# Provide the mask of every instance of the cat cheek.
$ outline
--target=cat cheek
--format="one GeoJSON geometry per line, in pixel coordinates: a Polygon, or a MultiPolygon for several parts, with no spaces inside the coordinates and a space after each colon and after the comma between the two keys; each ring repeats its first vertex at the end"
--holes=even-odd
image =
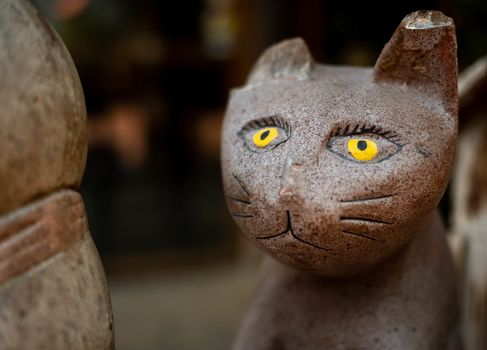
{"type": "Polygon", "coordinates": [[[416,143],[414,146],[415,149],[417,153],[418,153],[422,156],[427,159],[432,157],[433,155],[433,154],[428,148],[421,144],[420,143],[416,143]]]}

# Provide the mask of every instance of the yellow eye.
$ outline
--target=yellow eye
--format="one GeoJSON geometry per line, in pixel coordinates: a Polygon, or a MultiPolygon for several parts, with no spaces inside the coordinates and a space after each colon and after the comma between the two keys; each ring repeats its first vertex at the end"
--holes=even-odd
{"type": "Polygon", "coordinates": [[[376,156],[378,152],[378,148],[376,142],[369,139],[350,139],[348,142],[348,149],[350,153],[356,160],[361,161],[368,161],[373,160],[376,156]]]}
{"type": "Polygon", "coordinates": [[[256,146],[260,148],[262,148],[268,146],[279,134],[279,130],[275,127],[266,127],[257,131],[253,136],[253,141],[256,146]]]}

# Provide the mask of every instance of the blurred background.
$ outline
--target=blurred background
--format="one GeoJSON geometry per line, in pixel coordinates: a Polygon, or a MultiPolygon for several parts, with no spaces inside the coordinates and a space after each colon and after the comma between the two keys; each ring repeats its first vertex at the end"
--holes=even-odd
{"type": "MultiPolygon", "coordinates": [[[[462,69],[487,52],[487,3],[483,0],[396,1],[385,7],[378,2],[314,0],[47,0],[32,0],[62,37],[76,64],[84,89],[88,113],[89,151],[85,176],[81,191],[86,203],[92,233],[105,266],[112,296],[118,350],[185,349],[228,349],[256,282],[261,255],[243,239],[227,213],[220,179],[219,158],[220,129],[229,89],[242,85],[252,64],[267,46],[284,38],[299,36],[304,38],[318,62],[352,65],[373,65],[377,56],[403,17],[410,12],[421,9],[438,9],[455,19],[458,33],[459,64],[462,69]]],[[[448,220],[448,202],[443,207],[448,220]]]]}

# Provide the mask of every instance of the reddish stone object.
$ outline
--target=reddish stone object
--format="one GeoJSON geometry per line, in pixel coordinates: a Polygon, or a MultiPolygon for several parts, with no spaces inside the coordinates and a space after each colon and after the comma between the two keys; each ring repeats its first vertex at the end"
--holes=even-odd
{"type": "Polygon", "coordinates": [[[59,350],[114,349],[112,310],[103,269],[89,232],[85,210],[81,196],[75,190],[81,181],[86,159],[86,113],[82,88],[74,65],[62,41],[49,25],[41,19],[29,0],[0,0],[0,147],[2,151],[0,155],[0,350],[59,350]]]}
{"type": "Polygon", "coordinates": [[[461,349],[458,327],[458,301],[453,264],[444,229],[436,207],[448,183],[455,155],[458,118],[456,38],[453,21],[440,12],[421,11],[410,14],[403,20],[382,52],[374,68],[359,68],[321,65],[315,63],[302,39],[287,40],[268,49],[257,61],[245,86],[232,91],[223,126],[222,171],[228,206],[237,223],[250,241],[269,255],[264,264],[260,285],[239,330],[233,349],[461,349]]]}

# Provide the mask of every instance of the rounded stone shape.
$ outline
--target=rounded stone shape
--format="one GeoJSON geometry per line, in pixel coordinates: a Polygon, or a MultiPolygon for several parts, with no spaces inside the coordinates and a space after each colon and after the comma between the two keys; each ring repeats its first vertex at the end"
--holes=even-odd
{"type": "Polygon", "coordinates": [[[66,48],[57,34],[40,16],[28,0],[0,0],[0,171],[0,215],[17,208],[38,197],[61,188],[77,188],[81,181],[85,164],[87,147],[86,134],[86,112],[82,87],[73,62],[66,48]]]}

